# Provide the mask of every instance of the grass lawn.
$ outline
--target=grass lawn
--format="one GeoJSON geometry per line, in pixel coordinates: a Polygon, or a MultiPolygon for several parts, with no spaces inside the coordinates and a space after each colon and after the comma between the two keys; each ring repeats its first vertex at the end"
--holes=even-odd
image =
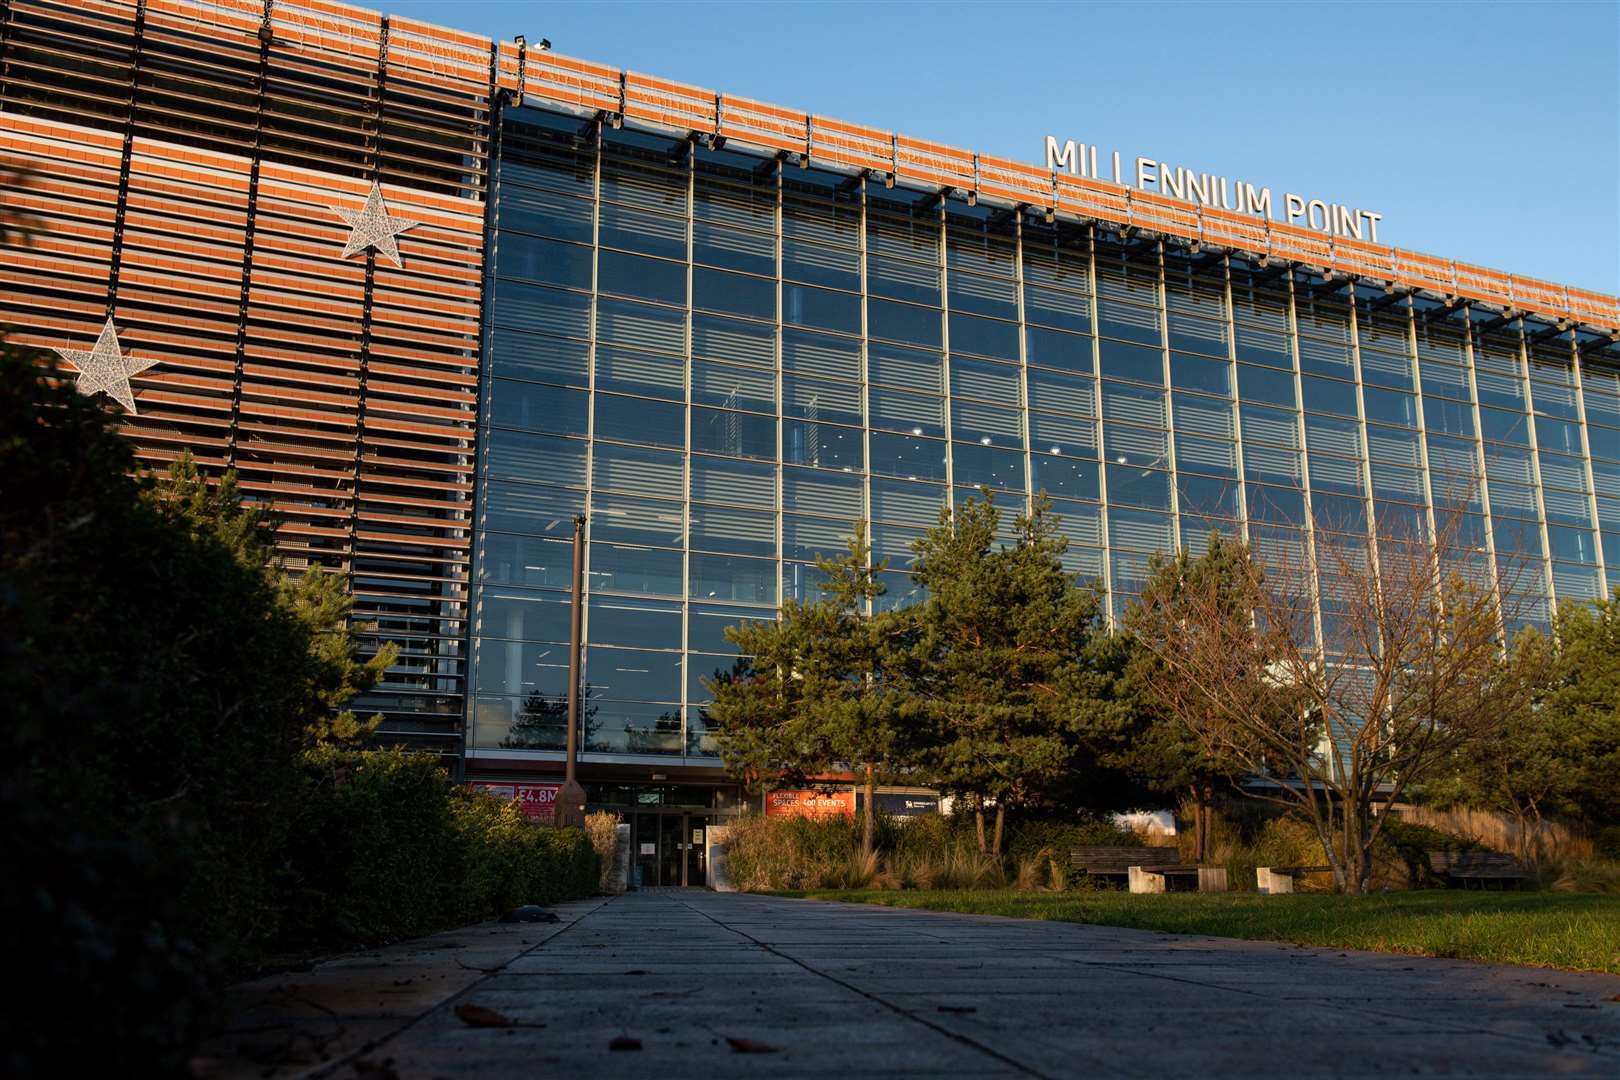
{"type": "Polygon", "coordinates": [[[1353,898],[1319,893],[1271,897],[1243,893],[1135,895],[1113,891],[1050,893],[999,891],[825,891],[783,893],[782,895],[933,910],[1086,923],[1184,933],[1457,958],[1620,974],[1620,898],[1610,895],[1527,892],[1414,891],[1353,898]]]}

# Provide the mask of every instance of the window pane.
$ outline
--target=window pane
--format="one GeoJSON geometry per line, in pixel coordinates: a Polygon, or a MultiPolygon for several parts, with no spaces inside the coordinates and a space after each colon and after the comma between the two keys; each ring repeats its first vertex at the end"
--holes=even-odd
{"type": "Polygon", "coordinates": [[[501,426],[543,430],[550,434],[585,435],[589,395],[583,391],[497,379],[490,386],[489,422],[501,426]]]}
{"type": "Polygon", "coordinates": [[[600,489],[611,489],[669,499],[679,499],[683,496],[682,461],[680,453],[620,446],[609,443],[599,443],[592,450],[592,487],[600,489]]]}
{"type": "Polygon", "coordinates": [[[1163,359],[1160,350],[1101,338],[1099,342],[1101,372],[1105,376],[1131,379],[1156,385],[1163,385],[1163,359]]]}
{"type": "Polygon", "coordinates": [[[586,647],[585,677],[591,689],[591,698],[648,701],[675,702],[679,700],[681,683],[681,653],[609,648],[590,645],[586,647]]]}
{"type": "Polygon", "coordinates": [[[874,342],[869,349],[868,370],[870,381],[905,389],[937,394],[942,393],[943,358],[937,353],[874,342]]]}
{"type": "Polygon", "coordinates": [[[679,400],[685,397],[685,363],[680,358],[663,356],[631,350],[600,346],[597,351],[596,385],[598,390],[618,390],[679,400]]]}
{"type": "Polygon", "coordinates": [[[914,394],[874,386],[870,390],[870,423],[873,428],[900,431],[912,434],[944,437],[943,400],[939,397],[914,394]]]}
{"type": "Polygon", "coordinates": [[[774,417],[735,411],[693,407],[691,420],[692,448],[699,451],[737,456],[774,459],[776,455],[776,422],[774,417]]]}
{"type": "Polygon", "coordinates": [[[874,432],[870,436],[872,460],[872,472],[905,477],[909,479],[944,481],[946,477],[945,462],[945,444],[940,441],[903,435],[874,432]]]}
{"type": "Polygon", "coordinates": [[[1017,366],[963,358],[953,359],[951,366],[951,394],[971,397],[984,401],[1016,405],[1021,402],[1020,371],[1017,366]]]}
{"type": "Polygon", "coordinates": [[[1178,389],[1196,390],[1223,396],[1231,395],[1231,364],[1227,361],[1176,353],[1171,353],[1172,385],[1178,389]]]}
{"type": "Polygon", "coordinates": [[[776,375],[770,370],[732,365],[697,359],[692,362],[692,396],[695,403],[775,413],[776,409],[776,375]]]}
{"type": "Polygon", "coordinates": [[[1093,341],[1090,337],[1056,331],[1032,325],[1026,328],[1026,356],[1029,364],[1057,368],[1070,371],[1091,373],[1093,369],[1093,341]]]}
{"type": "Polygon", "coordinates": [[[1171,508],[1171,492],[1168,472],[1146,469],[1110,462],[1107,469],[1108,498],[1110,502],[1168,510],[1171,508]]]}
{"type": "Polygon", "coordinates": [[[582,440],[565,439],[526,432],[496,428],[489,432],[486,448],[486,472],[487,476],[580,485],[584,483],[586,443],[582,440]]]}
{"type": "Polygon", "coordinates": [[[679,649],[681,641],[681,612],[679,604],[605,597],[592,597],[588,604],[588,640],[593,644],[624,646],[643,649],[679,649]]]}
{"type": "Polygon", "coordinates": [[[692,504],[690,525],[690,544],[694,550],[774,557],[776,549],[776,517],[774,513],[727,507],[692,504]]]}
{"type": "Polygon", "coordinates": [[[856,334],[860,331],[860,299],[857,295],[795,284],[784,284],[782,288],[783,304],[783,321],[795,325],[856,334]]]}
{"type": "Polygon", "coordinates": [[[599,253],[598,286],[601,293],[647,299],[675,305],[684,305],[686,296],[686,267],[680,263],[618,252],[604,249],[599,253]]]}
{"type": "Polygon", "coordinates": [[[775,468],[769,464],[694,454],[691,460],[692,478],[692,499],[710,502],[723,502],[756,508],[774,508],[776,501],[775,468]]]}
{"type": "Polygon", "coordinates": [[[595,434],[596,438],[677,447],[685,447],[685,409],[681,403],[660,401],[597,393],[595,409],[595,434]]]}
{"type": "Polygon", "coordinates": [[[773,560],[740,558],[732,556],[694,553],[690,557],[690,596],[697,599],[724,600],[752,603],[774,603],[776,599],[776,564],[773,560]]]}
{"type": "Polygon", "coordinates": [[[952,312],[949,319],[950,331],[950,349],[953,353],[964,352],[1016,361],[1018,357],[1018,327],[1015,323],[952,312]]]}
{"type": "Polygon", "coordinates": [[[784,423],[783,438],[783,460],[787,463],[848,471],[860,471],[864,469],[864,451],[862,433],[859,429],[790,419],[784,423]]]}
{"type": "Polygon", "coordinates": [[[709,269],[699,267],[692,271],[693,308],[728,313],[764,320],[774,319],[776,311],[776,283],[770,279],[709,269]]]}
{"type": "Polygon", "coordinates": [[[1097,460],[1036,452],[1031,458],[1033,473],[1032,488],[1038,492],[1042,491],[1055,498],[1095,500],[1100,498],[1099,466],[1097,460]]]}

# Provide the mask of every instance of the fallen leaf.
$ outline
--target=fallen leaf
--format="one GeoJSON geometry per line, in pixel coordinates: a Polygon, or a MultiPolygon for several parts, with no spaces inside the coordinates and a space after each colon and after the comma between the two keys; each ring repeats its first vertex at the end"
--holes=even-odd
{"type": "Polygon", "coordinates": [[[614,1038],[609,1044],[609,1051],[639,1051],[643,1048],[640,1040],[625,1035],[621,1035],[614,1038]]]}
{"type": "Polygon", "coordinates": [[[976,1013],[976,1007],[968,1006],[939,1005],[936,1010],[943,1013],[952,1013],[963,1014],[976,1013]]]}
{"type": "Polygon", "coordinates": [[[649,974],[648,971],[640,969],[632,969],[623,972],[624,975],[629,976],[643,976],[649,974]]]}
{"type": "Polygon", "coordinates": [[[455,1008],[455,1014],[466,1026],[485,1028],[504,1028],[513,1026],[513,1021],[503,1014],[489,1008],[466,1001],[455,1008]]]}
{"type": "Polygon", "coordinates": [[[747,1038],[727,1036],[726,1040],[734,1052],[743,1053],[771,1053],[778,1052],[781,1048],[747,1038]]]}

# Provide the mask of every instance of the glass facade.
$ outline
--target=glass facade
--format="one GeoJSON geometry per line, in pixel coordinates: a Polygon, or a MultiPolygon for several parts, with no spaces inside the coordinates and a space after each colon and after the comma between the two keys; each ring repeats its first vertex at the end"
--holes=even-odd
{"type": "MultiPolygon", "coordinates": [[[[1437,514],[1462,506],[1460,570],[1494,582],[1508,566],[1534,599],[1526,618],[1543,621],[1556,600],[1593,598],[1620,581],[1620,376],[1578,361],[1579,335],[1512,318],[1067,221],[659,135],[519,107],[505,111],[494,172],[480,417],[469,749],[482,755],[561,750],[573,515],[587,514],[586,756],[657,755],[713,766],[700,679],[734,662],[722,628],[743,618],[769,618],[784,597],[814,597],[816,553],[839,554],[856,520],[870,519],[875,557],[889,559],[887,604],[914,599],[909,547],[947,505],[988,485],[1010,511],[1044,490],[1062,516],[1070,569],[1104,582],[1116,617],[1142,585],[1151,553],[1199,543],[1214,528],[1245,537],[1271,567],[1302,566],[1321,530],[1357,538],[1434,526],[1437,514]]],[[[1332,619],[1332,589],[1324,581],[1322,619],[1332,619]]]]}

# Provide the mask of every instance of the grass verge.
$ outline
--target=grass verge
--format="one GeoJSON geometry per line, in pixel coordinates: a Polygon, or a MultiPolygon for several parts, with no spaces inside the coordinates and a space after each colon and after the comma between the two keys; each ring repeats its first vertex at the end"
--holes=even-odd
{"type": "Polygon", "coordinates": [[[932,891],[818,890],[777,894],[823,900],[869,903],[930,910],[1075,922],[1185,933],[1620,974],[1620,905],[1613,896],[1536,893],[1425,891],[1373,895],[1361,898],[1310,894],[1270,897],[1248,894],[1197,894],[1133,895],[1119,891],[1046,894],[1004,891],[932,891]]]}

